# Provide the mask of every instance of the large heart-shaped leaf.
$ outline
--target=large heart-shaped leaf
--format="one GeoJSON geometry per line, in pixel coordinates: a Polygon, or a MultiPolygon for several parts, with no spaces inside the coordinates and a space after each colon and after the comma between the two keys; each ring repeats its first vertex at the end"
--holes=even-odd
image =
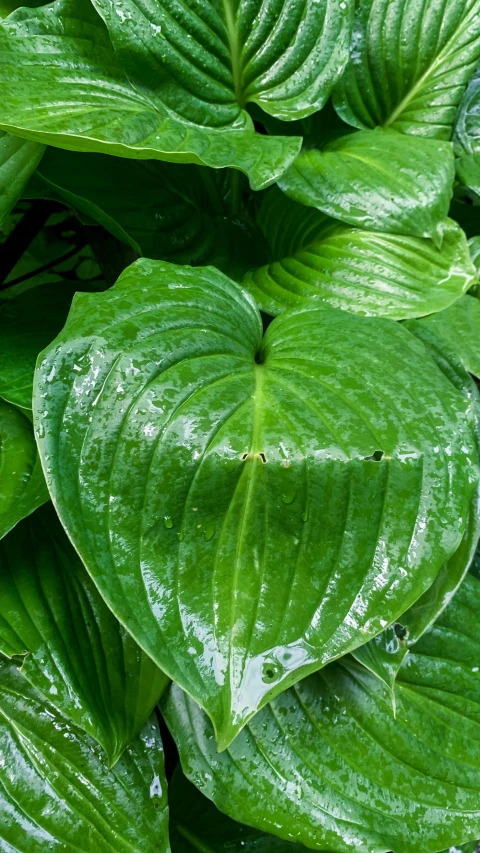
{"type": "Polygon", "coordinates": [[[470,77],[480,57],[480,0],[447,0],[441,3],[432,0],[357,0],[350,59],[345,73],[335,92],[334,103],[340,116],[355,127],[390,126],[403,132],[449,140],[458,105],[470,77]]]}
{"type": "Polygon", "coordinates": [[[312,113],[322,106],[347,62],[353,3],[347,0],[339,7],[335,0],[295,0],[282,12],[282,3],[263,0],[215,3],[209,1],[176,3],[170,0],[70,0],[60,0],[39,10],[14,12],[0,29],[0,77],[3,93],[0,109],[0,126],[17,130],[22,136],[70,149],[96,151],[145,159],[151,158],[221,167],[232,166],[247,173],[255,190],[275,181],[299,150],[299,139],[270,137],[256,133],[244,105],[254,102],[273,115],[289,120],[312,113]]]}
{"type": "Polygon", "coordinates": [[[271,263],[250,271],[242,280],[263,310],[274,315],[291,306],[310,304],[316,300],[325,301],[336,307],[364,315],[376,315],[399,319],[419,316],[440,310],[459,298],[476,280],[476,274],[463,231],[449,219],[445,222],[442,248],[438,249],[431,240],[387,234],[349,227],[337,222],[310,208],[290,200],[273,187],[265,196],[257,218],[269,245],[271,263]]]}
{"type": "Polygon", "coordinates": [[[252,720],[227,752],[217,753],[210,721],[198,706],[177,686],[173,686],[165,705],[166,719],[180,749],[182,765],[187,775],[217,806],[233,818],[288,839],[301,841],[309,847],[344,853],[360,850],[370,853],[430,853],[480,835],[480,621],[480,581],[468,576],[452,603],[406,659],[397,679],[397,717],[393,717],[388,687],[349,656],[310,677],[275,699],[252,720]]]}
{"type": "Polygon", "coordinates": [[[185,777],[178,764],[169,783],[170,839],[172,853],[239,853],[240,849],[244,853],[306,853],[306,849],[303,845],[292,843],[236,822],[221,812],[185,777]]]}
{"type": "Polygon", "coordinates": [[[174,167],[156,161],[133,161],[105,155],[70,152],[49,148],[39,169],[24,196],[40,195],[62,200],[73,207],[75,211],[100,223],[118,238],[130,244],[140,255],[192,265],[211,263],[234,278],[241,277],[249,267],[262,262],[265,257],[262,236],[252,223],[231,212],[218,171],[187,165],[174,167]]]}
{"type": "Polygon", "coordinates": [[[0,750],[2,771],[0,789],[0,850],[24,853],[45,850],[66,853],[169,853],[167,792],[164,774],[162,745],[156,721],[153,717],[144,727],[140,736],[127,748],[113,770],[109,768],[101,747],[80,729],[70,723],[32,687],[13,665],[0,658],[0,750]]]}
{"type": "Polygon", "coordinates": [[[74,294],[81,286],[83,290],[102,290],[104,285],[98,282],[77,282],[63,281],[58,284],[46,285],[30,290],[0,305],[0,398],[26,411],[31,410],[33,377],[37,357],[40,351],[52,341],[64,325],[74,294]]]}
{"type": "Polygon", "coordinates": [[[62,529],[51,507],[45,507],[18,525],[0,544],[0,652],[9,656],[26,654],[21,673],[64,714],[96,739],[106,750],[110,763],[114,764],[127,745],[138,735],[169,681],[120,625],[104,603],[62,529]]]}
{"type": "Polygon", "coordinates": [[[320,151],[311,140],[278,182],[281,189],[297,202],[317,208],[330,216],[356,226],[419,237],[432,237],[440,244],[449,207],[454,177],[454,162],[451,144],[430,139],[410,138],[392,130],[378,129],[347,134],[326,142],[320,151]]]}
{"type": "Polygon", "coordinates": [[[39,360],[34,401],[37,436],[51,492],[64,525],[110,607],[162,669],[192,694],[212,716],[221,747],[227,745],[258,707],[299,678],[379,633],[429,587],[461,541],[479,474],[470,405],[431,362],[425,347],[396,322],[358,318],[324,305],[285,313],[271,324],[262,343],[259,312],[242,289],[213,268],[194,269],[145,260],[132,265],[109,292],[77,296],[65,329],[39,360]],[[424,390],[420,401],[416,392],[420,374],[424,390]]]}
{"type": "Polygon", "coordinates": [[[41,467],[31,423],[25,415],[13,406],[0,399],[0,539],[21,520],[47,501],[49,497],[41,467]]]}
{"type": "Polygon", "coordinates": [[[0,225],[9,213],[20,196],[30,177],[35,170],[45,150],[44,146],[38,143],[19,138],[6,133],[0,132],[0,225]]]}

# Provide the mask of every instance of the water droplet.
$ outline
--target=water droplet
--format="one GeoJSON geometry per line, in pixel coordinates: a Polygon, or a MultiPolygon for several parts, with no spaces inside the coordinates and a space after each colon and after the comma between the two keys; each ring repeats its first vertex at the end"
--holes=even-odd
{"type": "Polygon", "coordinates": [[[184,533],[183,531],[179,531],[181,532],[177,533],[177,538],[179,542],[183,541],[184,537],[184,533]]]}
{"type": "Polygon", "coordinates": [[[307,522],[308,520],[308,510],[306,510],[302,513],[301,518],[303,522],[307,522]]]}
{"type": "Polygon", "coordinates": [[[294,500],[296,496],[296,492],[294,488],[291,487],[286,490],[282,496],[282,499],[283,503],[287,504],[291,504],[294,500]]]}
{"type": "Polygon", "coordinates": [[[171,517],[169,516],[165,516],[164,519],[165,528],[170,529],[173,527],[173,521],[171,517]]]}
{"type": "Polygon", "coordinates": [[[278,678],[282,668],[279,664],[270,661],[263,664],[262,671],[262,680],[267,684],[275,682],[278,678]]]}

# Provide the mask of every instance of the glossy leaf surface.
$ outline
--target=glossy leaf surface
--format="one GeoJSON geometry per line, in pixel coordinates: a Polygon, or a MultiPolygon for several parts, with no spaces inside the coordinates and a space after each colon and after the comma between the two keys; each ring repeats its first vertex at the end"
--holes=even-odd
{"type": "Polygon", "coordinates": [[[344,120],[356,127],[390,126],[402,132],[448,140],[462,94],[480,58],[480,0],[448,0],[440,4],[434,0],[358,0],[353,31],[350,62],[334,96],[335,108],[344,120]]]}
{"type": "Polygon", "coordinates": [[[31,175],[35,170],[45,150],[43,145],[13,136],[7,133],[0,132],[0,225],[12,208],[21,194],[31,175]]]}
{"type": "Polygon", "coordinates": [[[0,850],[28,853],[44,850],[66,853],[168,853],[168,812],[162,746],[156,721],[152,718],[144,727],[141,734],[125,752],[113,769],[109,769],[102,749],[94,740],[68,721],[34,689],[12,664],[0,659],[0,753],[2,757],[2,772],[0,788],[0,850]]]}
{"type": "MultiPolygon", "coordinates": [[[[354,658],[372,671],[392,690],[392,700],[395,708],[395,696],[394,692],[395,681],[403,660],[410,650],[433,624],[448,605],[457,591],[471,565],[475,555],[480,533],[480,494],[477,494],[472,501],[469,518],[462,542],[456,552],[444,565],[430,588],[404,613],[399,617],[398,621],[376,637],[352,652],[354,658]]],[[[478,396],[475,403],[478,407],[478,396]]]]}
{"type": "Polygon", "coordinates": [[[178,764],[169,783],[170,839],[172,853],[224,853],[270,853],[306,853],[306,848],[302,845],[292,843],[236,822],[221,812],[185,777],[178,764]]]}
{"type": "Polygon", "coordinates": [[[39,459],[31,422],[22,412],[0,399],[0,539],[21,520],[47,501],[49,497],[39,459]]]}
{"type": "Polygon", "coordinates": [[[461,155],[476,155],[480,154],[480,73],[478,70],[471,78],[459,108],[455,128],[455,144],[457,152],[461,155]]]}
{"type": "Polygon", "coordinates": [[[315,300],[325,301],[336,307],[364,315],[384,316],[396,319],[421,316],[445,307],[461,296],[477,279],[463,231],[449,219],[445,222],[442,248],[438,249],[431,240],[382,233],[348,227],[288,198],[273,187],[265,196],[257,218],[269,245],[270,263],[250,271],[242,281],[263,310],[274,315],[291,306],[312,304],[315,300]]]}
{"type": "Polygon", "coordinates": [[[29,197],[38,193],[62,200],[78,212],[100,223],[118,238],[128,243],[142,256],[194,265],[210,263],[235,278],[240,277],[249,267],[264,260],[262,236],[249,221],[231,213],[226,199],[223,173],[189,165],[177,166],[151,161],[134,161],[97,154],[83,154],[50,148],[35,176],[35,186],[28,187],[25,194],[29,197]]]}
{"type": "Polygon", "coordinates": [[[63,281],[57,284],[45,285],[28,291],[0,305],[0,398],[26,411],[31,411],[33,377],[37,356],[54,338],[63,327],[75,292],[79,289],[86,290],[103,289],[104,285],[98,282],[73,282],[63,281]]]}
{"type": "Polygon", "coordinates": [[[480,379],[480,300],[467,294],[455,302],[447,309],[423,318],[419,322],[430,332],[439,337],[447,350],[455,354],[468,372],[480,379]]]}
{"type": "Polygon", "coordinates": [[[296,201],[317,208],[332,217],[356,226],[418,237],[432,237],[440,244],[452,192],[454,173],[453,151],[450,144],[433,140],[407,137],[394,131],[379,128],[347,134],[326,142],[321,150],[310,143],[298,156],[293,164],[278,181],[280,188],[296,201]]]}
{"type": "Polygon", "coordinates": [[[310,114],[323,105],[347,60],[352,18],[350,0],[340,10],[335,0],[292,2],[284,14],[280,14],[281,4],[262,1],[223,4],[141,0],[60,0],[34,12],[21,10],[13,14],[0,30],[0,79],[5,93],[0,111],[0,127],[18,129],[24,136],[61,147],[86,151],[99,151],[142,159],[153,158],[219,167],[234,166],[247,174],[254,190],[274,182],[299,150],[299,139],[258,135],[245,108],[247,102],[260,104],[265,111],[288,120],[310,114]]]}
{"type": "Polygon", "coordinates": [[[152,660],[143,653],[107,608],[60,525],[51,506],[41,509],[16,527],[0,544],[0,652],[9,656],[26,654],[21,672],[56,708],[97,740],[105,749],[112,765],[128,744],[136,737],[150,715],[168,681],[152,660]]]}
{"type": "Polygon", "coordinates": [[[478,154],[467,154],[456,159],[456,172],[457,180],[467,188],[475,193],[480,198],[480,153],[478,154]]]}
{"type": "Polygon", "coordinates": [[[109,292],[78,296],[64,331],[39,359],[34,404],[36,430],[51,492],[62,521],[109,606],[158,665],[201,703],[213,719],[221,747],[227,745],[257,708],[298,679],[380,632],[429,587],[461,540],[479,475],[471,406],[442,375],[419,342],[396,322],[364,319],[323,306],[289,312],[273,321],[262,343],[259,313],[244,291],[213,268],[191,269],[145,260],[132,265],[109,292]],[[426,388],[421,401],[414,392],[420,372],[426,388]],[[424,417],[433,407],[436,420],[424,417]]]}
{"type": "Polygon", "coordinates": [[[287,839],[298,840],[315,849],[346,853],[360,849],[366,853],[412,853],[436,851],[479,835],[480,827],[479,791],[480,785],[480,635],[478,615],[480,607],[480,581],[469,576],[439,620],[405,660],[397,681],[397,715],[393,717],[388,687],[349,656],[310,677],[278,697],[252,719],[227,752],[217,753],[209,719],[179,687],[173,686],[164,705],[167,721],[179,746],[184,771],[199,788],[231,817],[287,839]]]}

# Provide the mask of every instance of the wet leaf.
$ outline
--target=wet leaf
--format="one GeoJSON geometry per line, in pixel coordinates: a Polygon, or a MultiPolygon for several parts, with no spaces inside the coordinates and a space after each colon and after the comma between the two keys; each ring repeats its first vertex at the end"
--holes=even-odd
{"type": "Polygon", "coordinates": [[[347,62],[352,18],[352,1],[345,0],[340,9],[334,0],[296,0],[283,16],[281,2],[264,1],[216,4],[204,0],[194,5],[166,0],[156,3],[124,0],[60,0],[35,11],[17,10],[0,28],[0,77],[3,93],[0,111],[0,127],[18,130],[24,137],[70,149],[103,152],[129,157],[238,168],[249,176],[252,188],[259,189],[275,181],[299,150],[300,139],[289,137],[271,137],[256,133],[245,104],[259,104],[267,112],[286,121],[311,114],[324,104],[347,62]]]}
{"type": "Polygon", "coordinates": [[[442,246],[439,250],[431,240],[381,233],[346,226],[310,208],[290,200],[273,187],[264,197],[258,217],[270,250],[270,263],[252,270],[244,277],[243,284],[252,294],[262,310],[275,315],[287,308],[297,305],[310,305],[316,301],[324,301],[336,307],[364,315],[389,317],[396,320],[419,316],[440,310],[459,298],[477,279],[465,237],[461,229],[450,220],[445,221],[442,246]]]}
{"type": "Polygon", "coordinates": [[[149,657],[140,649],[108,609],[68,540],[51,506],[46,506],[21,523],[0,542],[0,652],[9,656],[26,654],[21,672],[57,709],[98,741],[107,752],[110,764],[114,764],[125,748],[140,732],[169,681],[149,657]]]}
{"type": "Polygon", "coordinates": [[[194,269],[144,260],[134,263],[106,294],[77,295],[65,329],[39,359],[34,400],[37,436],[52,495],[63,524],[111,609],[158,665],[202,704],[213,720],[221,748],[226,746],[261,705],[302,677],[377,634],[410,606],[430,585],[462,539],[479,474],[471,403],[449,383],[414,336],[393,321],[359,318],[323,305],[285,312],[270,325],[263,341],[259,312],[243,290],[213,268],[194,269]],[[415,390],[421,373],[424,391],[420,399],[415,390]]]}
{"type": "Polygon", "coordinates": [[[20,410],[0,399],[0,539],[23,518],[27,516],[49,499],[36,445],[31,422],[20,410]]]}
{"type": "Polygon", "coordinates": [[[444,310],[423,318],[419,322],[426,332],[439,337],[443,346],[458,358],[466,370],[480,379],[480,300],[470,295],[466,295],[444,310]]]}
{"type": "Polygon", "coordinates": [[[348,656],[304,680],[275,699],[253,719],[226,752],[217,753],[210,720],[178,686],[172,686],[164,706],[167,721],[179,747],[183,769],[196,786],[230,817],[282,837],[299,841],[314,849],[351,853],[355,850],[378,853],[390,850],[405,853],[431,852],[452,847],[452,838],[458,838],[457,848],[462,848],[461,841],[480,835],[480,627],[480,581],[468,575],[458,593],[435,625],[408,655],[398,675],[396,719],[392,713],[389,689],[376,677],[348,656]]]}
{"type": "Polygon", "coordinates": [[[339,220],[353,225],[379,231],[419,237],[433,237],[437,245],[441,244],[454,178],[454,162],[451,144],[430,139],[412,138],[388,129],[378,128],[340,136],[328,141],[322,146],[312,141],[298,156],[292,165],[278,181],[280,188],[298,203],[314,207],[339,220]]]}
{"type": "Polygon", "coordinates": [[[234,821],[221,812],[185,777],[178,764],[169,785],[170,831],[170,840],[172,853],[190,853],[198,851],[205,853],[243,853],[306,853],[306,848],[302,845],[291,843],[234,821]]]}
{"type": "Polygon", "coordinates": [[[147,257],[194,265],[210,263],[235,278],[240,277],[249,267],[262,262],[265,256],[262,235],[248,219],[232,214],[225,198],[221,172],[189,165],[177,166],[151,161],[133,161],[107,155],[77,153],[50,148],[35,176],[35,183],[26,188],[25,196],[40,195],[62,200],[82,216],[97,221],[118,238],[131,245],[138,253],[147,257]]]}
{"type": "Polygon", "coordinates": [[[0,131],[0,224],[4,221],[20,196],[30,177],[35,170],[45,150],[45,146],[38,143],[19,138],[0,131]]]}
{"type": "Polygon", "coordinates": [[[480,0],[452,0],[439,4],[434,0],[357,0],[350,59],[345,73],[335,92],[334,101],[338,113],[346,121],[358,128],[392,127],[399,131],[415,135],[449,140],[457,109],[469,79],[480,58],[480,0]]]}
{"type": "Polygon", "coordinates": [[[39,849],[65,853],[169,853],[168,834],[168,812],[162,746],[156,721],[152,717],[133,744],[127,748],[114,768],[109,769],[103,750],[94,740],[68,721],[34,689],[12,664],[0,658],[0,753],[2,757],[0,844],[1,850],[31,853],[39,849]]]}

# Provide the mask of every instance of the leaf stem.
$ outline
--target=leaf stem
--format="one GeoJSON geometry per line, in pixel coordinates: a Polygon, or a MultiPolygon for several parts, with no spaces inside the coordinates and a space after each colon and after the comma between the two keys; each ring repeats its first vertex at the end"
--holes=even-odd
{"type": "Polygon", "coordinates": [[[235,216],[241,212],[241,184],[242,176],[239,170],[235,169],[231,169],[231,188],[230,207],[232,215],[235,216]]]}

